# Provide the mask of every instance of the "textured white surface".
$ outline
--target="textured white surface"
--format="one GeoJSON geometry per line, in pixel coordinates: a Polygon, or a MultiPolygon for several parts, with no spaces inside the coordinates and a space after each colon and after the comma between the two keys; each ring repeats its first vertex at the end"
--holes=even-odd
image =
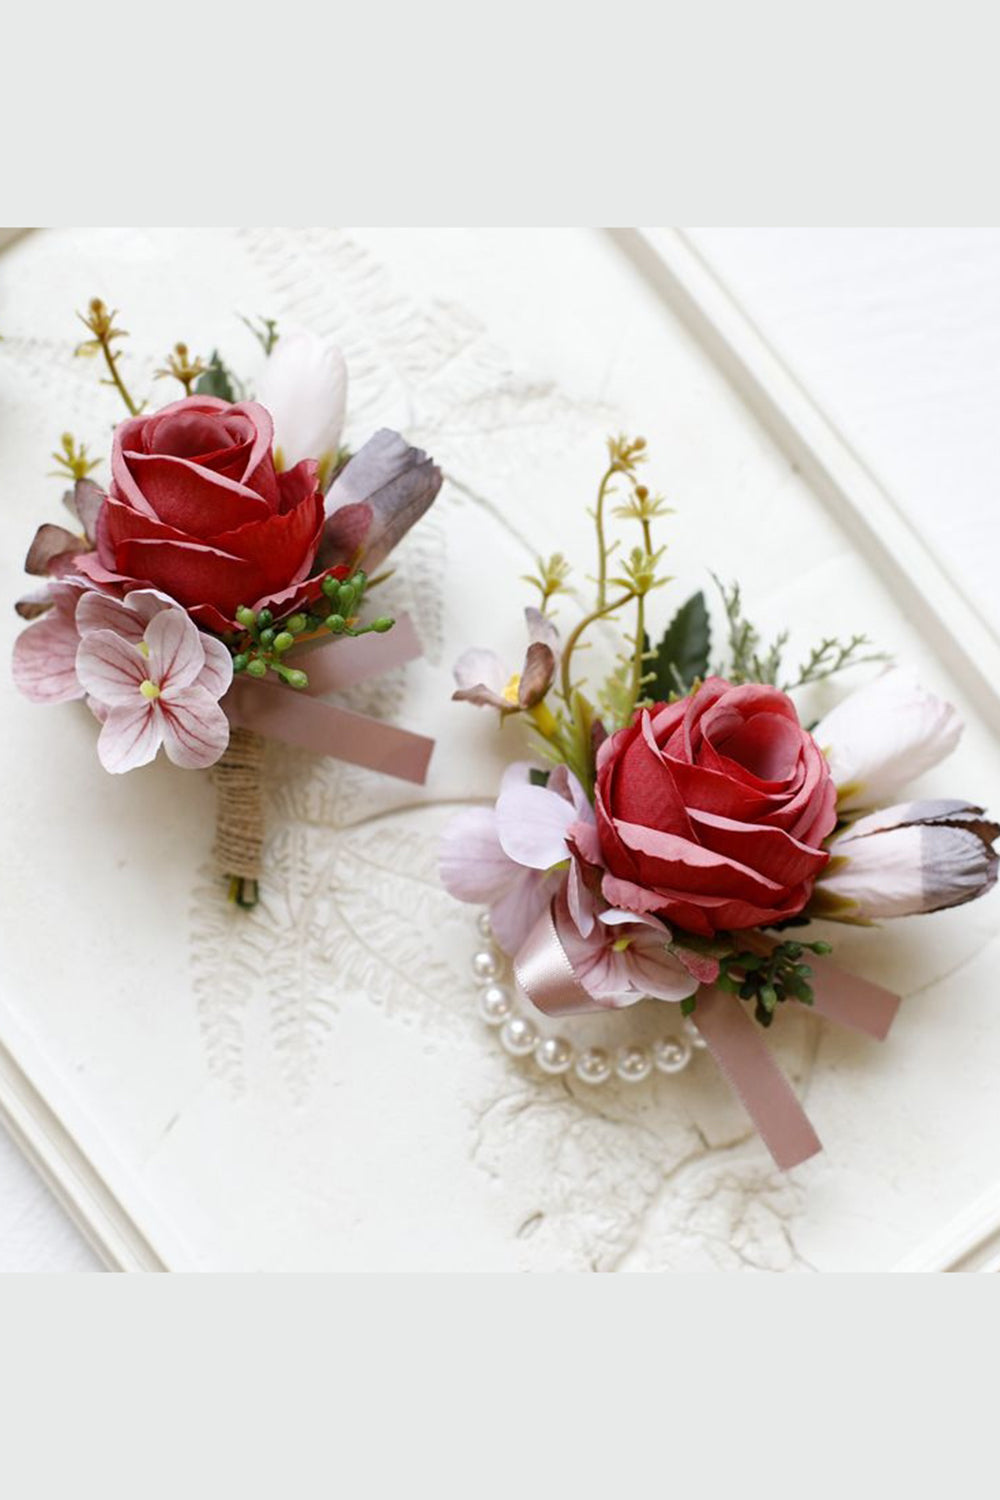
{"type": "MultiPolygon", "coordinates": [[[[915,990],[888,1052],[809,1023],[787,1026],[780,1046],[829,1145],[825,1158],[787,1179],[775,1173],[703,1059],[688,1078],[579,1102],[559,1083],[531,1083],[503,1060],[471,1021],[465,965],[473,944],[471,920],[436,892],[428,846],[443,814],[357,773],[299,762],[277,804],[273,856],[281,881],[239,949],[211,884],[191,892],[210,797],[194,790],[169,837],[148,807],[174,789],[163,767],[123,791],[87,759],[92,727],[67,709],[60,744],[39,748],[39,711],[12,704],[17,754],[38,759],[37,804],[24,809],[44,847],[57,847],[61,822],[48,805],[54,787],[70,785],[103,815],[132,818],[107,851],[74,847],[76,884],[101,892],[103,928],[95,948],[113,953],[123,977],[112,996],[72,995],[79,949],[47,956],[41,995],[38,960],[24,941],[4,1003],[14,1007],[124,1161],[127,1176],[185,1233],[192,1264],[585,1267],[885,1266],[996,1177],[989,1127],[1000,1036],[984,1006],[995,915],[989,905],[911,928],[902,964],[852,938],[872,973],[915,990]],[[352,938],[369,912],[343,895],[359,867],[376,873],[394,917],[372,925],[368,952],[352,938]],[[925,1101],[944,1088],[953,1117],[943,1128],[925,1101]],[[108,899],[123,861],[133,877],[117,903],[108,899]],[[412,911],[440,934],[430,947],[412,911]],[[124,977],[147,973],[139,999],[124,977]]],[[[678,505],[672,562],[686,584],[711,552],[721,572],[743,574],[767,622],[858,623],[921,664],[920,642],[730,393],[605,242],[585,234],[377,233],[355,236],[199,236],[199,283],[188,278],[190,241],[141,233],[50,235],[7,252],[16,296],[3,295],[3,468],[28,477],[4,532],[4,593],[13,592],[24,535],[52,509],[53,487],[35,478],[54,423],[86,428],[115,410],[92,390],[90,368],[62,370],[63,309],[110,285],[152,353],[183,326],[232,343],[232,305],[310,318],[346,339],[354,381],[351,437],[378,420],[395,421],[432,446],[456,479],[409,567],[452,561],[444,619],[422,616],[431,657],[391,694],[399,722],[434,725],[446,740],[429,798],[488,793],[497,761],[485,723],[446,705],[447,660],[480,602],[478,634],[513,644],[515,624],[505,585],[532,547],[586,546],[577,506],[590,489],[604,428],[624,421],[654,442],[655,476],[678,505]],[[757,519],[764,514],[786,541],[780,558],[759,549],[757,519]]],[[[963,754],[933,783],[998,799],[1000,788],[974,724],[963,754]]],[[[22,926],[27,940],[68,900],[66,861],[45,873],[22,926]]]]}

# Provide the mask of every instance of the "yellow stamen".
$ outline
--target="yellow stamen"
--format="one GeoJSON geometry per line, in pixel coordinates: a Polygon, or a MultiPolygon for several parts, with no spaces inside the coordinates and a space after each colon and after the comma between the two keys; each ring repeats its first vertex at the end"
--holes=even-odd
{"type": "MultiPolygon", "coordinates": [[[[525,710],[533,720],[538,731],[547,739],[553,738],[558,728],[556,718],[542,701],[525,710]]],[[[521,682],[521,673],[514,673],[503,690],[501,695],[505,701],[516,708],[520,707],[519,694],[521,682]]]]}
{"type": "Polygon", "coordinates": [[[148,679],[141,681],[139,689],[142,696],[149,700],[155,700],[160,696],[161,690],[157,684],[148,679]]]}
{"type": "Polygon", "coordinates": [[[514,673],[503,690],[501,695],[505,701],[516,707],[519,706],[519,692],[521,680],[521,673],[514,673]]]}
{"type": "Polygon", "coordinates": [[[630,947],[633,940],[631,937],[624,936],[615,940],[612,945],[613,952],[624,952],[630,947]]]}
{"type": "Polygon", "coordinates": [[[148,659],[150,655],[150,650],[145,640],[141,640],[138,644],[137,648],[140,654],[146,659],[148,659]]]}

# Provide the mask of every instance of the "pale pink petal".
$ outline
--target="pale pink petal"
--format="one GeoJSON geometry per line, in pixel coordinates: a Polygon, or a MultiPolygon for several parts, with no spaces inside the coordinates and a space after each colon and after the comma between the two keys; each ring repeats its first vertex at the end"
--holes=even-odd
{"type": "Polygon", "coordinates": [[[79,638],[72,618],[56,610],[26,627],[16,639],[13,652],[13,676],[18,689],[35,703],[53,703],[73,700],[84,696],[84,690],[77,676],[76,659],[79,638]]]}
{"type": "Polygon", "coordinates": [[[561,763],[552,770],[547,783],[547,789],[571,801],[579,819],[593,823],[595,819],[593,808],[580,781],[572,771],[561,763]]]}
{"type": "Polygon", "coordinates": [[[124,603],[144,625],[166,608],[180,609],[184,608],[168,595],[156,589],[135,589],[125,594],[124,603]]]}
{"type": "Polygon", "coordinates": [[[614,908],[608,908],[600,913],[599,919],[605,926],[614,927],[620,926],[641,927],[649,928],[658,934],[663,934],[665,941],[669,942],[671,938],[671,931],[660,919],[655,917],[614,908]]]}
{"type": "Polygon", "coordinates": [[[26,620],[34,620],[51,609],[53,602],[51,594],[51,585],[47,583],[39,588],[31,591],[17,600],[14,607],[19,617],[26,620]]]}
{"type": "Polygon", "coordinates": [[[559,936],[578,981],[592,998],[600,1005],[609,1008],[620,1008],[637,1002],[642,996],[631,991],[628,977],[616,963],[612,936],[596,923],[588,936],[581,935],[567,916],[561,904],[556,905],[556,923],[559,936]]]}
{"type": "Polygon", "coordinates": [[[659,922],[637,922],[627,914],[605,912],[589,938],[580,937],[564,919],[559,922],[560,937],[581,983],[595,1001],[613,1008],[627,1006],[647,997],[679,1002],[697,989],[697,982],[668,950],[669,931],[659,922]]]}
{"type": "Polygon", "coordinates": [[[38,529],[29,549],[24,566],[27,573],[38,576],[71,571],[74,555],[86,549],[85,539],[56,524],[44,523],[38,529]]]}
{"type": "Polygon", "coordinates": [[[906,825],[939,822],[974,824],[983,821],[983,809],[960,799],[923,799],[882,808],[855,821],[845,828],[830,847],[832,852],[841,852],[839,846],[867,835],[906,825]]]}
{"type": "MultiPolygon", "coordinates": [[[[937,801],[905,804],[864,818],[831,843],[831,874],[817,883],[818,911],[824,912],[823,896],[830,895],[849,905],[843,915],[854,920],[875,920],[940,910],[974,899],[991,888],[997,878],[997,857],[991,846],[1000,829],[984,817],[982,810],[965,803],[937,801]]],[[[835,918],[842,914],[834,910],[828,914],[835,918]]]]}
{"type": "Polygon", "coordinates": [[[453,672],[458,691],[452,696],[461,701],[469,701],[481,706],[492,706],[508,712],[517,707],[503,698],[503,691],[510,677],[509,673],[495,651],[473,648],[466,651],[454,664],[453,672]]]}
{"type": "Polygon", "coordinates": [[[590,810],[590,817],[573,823],[568,831],[567,840],[569,845],[587,865],[597,868],[602,866],[603,856],[592,810],[590,810]]]}
{"type": "Polygon", "coordinates": [[[512,956],[518,951],[559,888],[562,877],[559,873],[549,875],[512,865],[514,876],[506,891],[490,905],[490,918],[495,941],[505,953],[512,956]]]}
{"type": "Polygon", "coordinates": [[[528,784],[502,792],[496,804],[496,826],[500,843],[506,854],[520,865],[540,870],[547,870],[568,858],[569,852],[566,843],[566,832],[577,816],[571,803],[545,788],[528,784]]]}
{"type": "Polygon", "coordinates": [[[138,699],[143,704],[139,691],[140,685],[149,675],[148,663],[135,647],[110,630],[97,630],[90,633],[80,641],[76,657],[76,671],[82,687],[95,698],[111,706],[135,706],[138,699]]]}
{"type": "Polygon", "coordinates": [[[173,694],[189,687],[197,680],[205,664],[205,655],[200,631],[183,609],[176,607],[157,613],[146,628],[144,638],[149,651],[149,678],[160,686],[164,695],[173,694]]]}
{"type": "Polygon", "coordinates": [[[197,686],[203,688],[216,700],[220,699],[226,692],[232,683],[233,675],[232,655],[222,642],[202,632],[201,642],[206,662],[197,680],[197,686]]]}
{"type": "Polygon", "coordinates": [[[98,740],[98,754],[103,768],[114,774],[121,774],[146,764],[154,759],[161,743],[161,726],[159,716],[153,703],[136,694],[128,705],[120,704],[113,707],[107,717],[98,740]]]}
{"type": "Polygon", "coordinates": [[[627,949],[615,955],[632,989],[643,995],[667,1001],[679,1001],[696,992],[699,982],[676,956],[670,953],[664,943],[664,933],[656,934],[645,928],[638,928],[631,933],[632,940],[627,949]]]}
{"type": "Polygon", "coordinates": [[[494,901],[506,891],[518,874],[517,868],[504,853],[497,837],[494,809],[472,808],[458,814],[448,823],[441,840],[439,869],[442,882],[452,896],[465,902],[486,903],[494,901]]]}
{"type": "Polygon", "coordinates": [[[554,624],[535,607],[530,606],[525,609],[525,619],[528,630],[529,640],[532,644],[539,643],[548,647],[558,661],[560,646],[560,635],[554,624]]]}
{"type": "Polygon", "coordinates": [[[567,890],[567,903],[570,914],[580,934],[586,938],[592,931],[596,919],[597,903],[581,873],[581,867],[578,859],[572,856],[568,873],[567,890]]]}
{"type": "Polygon", "coordinates": [[[216,763],[229,743],[230,726],[226,715],[212,695],[201,686],[190,686],[164,695],[156,702],[161,716],[163,745],[168,758],[177,766],[190,769],[201,769],[216,763]]]}
{"type": "Polygon", "coordinates": [[[108,630],[136,646],[142,640],[145,624],[123,601],[111,595],[95,590],[91,590],[80,597],[76,611],[76,624],[81,637],[97,630],[108,630]]]}

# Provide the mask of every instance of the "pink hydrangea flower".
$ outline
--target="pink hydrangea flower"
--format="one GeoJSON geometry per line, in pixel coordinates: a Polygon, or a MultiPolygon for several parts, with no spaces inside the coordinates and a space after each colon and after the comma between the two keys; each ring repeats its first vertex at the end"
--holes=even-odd
{"type": "MultiPolygon", "coordinates": [[[[599,914],[590,933],[584,937],[557,904],[557,931],[579,982],[595,1001],[608,1008],[626,1007],[648,997],[678,1002],[693,994],[705,977],[697,974],[670,946],[672,934],[659,920],[615,909],[606,909],[599,914]]],[[[710,968],[706,982],[712,982],[718,971],[717,964],[710,968]]]]}
{"type": "Polygon", "coordinates": [[[219,759],[229,742],[229,723],[219,703],[232,681],[232,658],[222,643],[199,631],[183,608],[153,591],[141,590],[128,594],[123,602],[95,592],[84,596],[76,609],[80,637],[75,670],[81,686],[103,713],[104,722],[97,749],[103,767],[113,773],[122,773],[153,761],[161,745],[171,762],[185,768],[205,768],[219,759]]]}

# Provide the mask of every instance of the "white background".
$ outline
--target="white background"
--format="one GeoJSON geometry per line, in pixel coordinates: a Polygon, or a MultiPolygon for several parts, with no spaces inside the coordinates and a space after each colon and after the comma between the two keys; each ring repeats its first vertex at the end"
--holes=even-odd
{"type": "MultiPolygon", "coordinates": [[[[699,229],[691,232],[696,243],[771,342],[928,539],[981,612],[1000,628],[994,571],[1000,559],[1000,442],[996,415],[1000,407],[1000,230],[699,229]]],[[[0,1271],[97,1270],[96,1259],[11,1143],[0,1135],[0,1271]]]]}

